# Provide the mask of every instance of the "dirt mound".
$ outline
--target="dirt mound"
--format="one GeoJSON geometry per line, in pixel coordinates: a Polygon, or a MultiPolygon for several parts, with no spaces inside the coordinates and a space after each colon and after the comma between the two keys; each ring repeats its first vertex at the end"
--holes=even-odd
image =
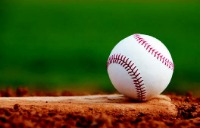
{"type": "MultiPolygon", "coordinates": [[[[96,109],[90,105],[87,111],[84,110],[84,102],[80,103],[80,105],[77,105],[79,110],[75,112],[69,107],[73,104],[68,103],[62,103],[60,109],[56,108],[48,107],[54,104],[46,100],[36,105],[35,101],[29,101],[25,106],[21,102],[12,104],[9,108],[9,106],[5,107],[3,100],[0,100],[0,127],[7,127],[5,128],[14,127],[22,128],[25,127],[63,127],[61,128],[70,127],[103,127],[101,128],[108,127],[122,128],[135,127],[142,127],[140,128],[149,127],[163,127],[161,128],[170,127],[175,127],[173,128],[182,127],[200,127],[200,98],[194,97],[190,94],[183,96],[172,94],[166,96],[170,97],[172,101],[169,101],[176,107],[177,113],[175,116],[163,116],[161,112],[157,115],[153,114],[148,114],[142,111],[137,113],[133,114],[134,109],[127,109],[130,101],[123,103],[112,100],[112,103],[115,103],[113,111],[102,109],[96,109]],[[63,107],[68,104],[68,108],[63,107]],[[123,112],[126,110],[127,114],[123,112]],[[121,109],[115,109],[119,107],[121,109]],[[120,107],[123,106],[123,109],[120,107]],[[42,105],[39,107],[37,106],[42,105]]],[[[105,104],[98,104],[102,108],[106,108],[110,103],[105,104]]],[[[136,103],[142,107],[144,103],[136,103]]],[[[29,95],[27,92],[26,96],[33,96],[29,95]]],[[[157,110],[160,106],[155,107],[157,110]]],[[[74,95],[71,92],[70,95],[74,95]]],[[[0,94],[4,97],[5,95],[0,94]]],[[[90,103],[94,106],[95,104],[90,103]]]]}

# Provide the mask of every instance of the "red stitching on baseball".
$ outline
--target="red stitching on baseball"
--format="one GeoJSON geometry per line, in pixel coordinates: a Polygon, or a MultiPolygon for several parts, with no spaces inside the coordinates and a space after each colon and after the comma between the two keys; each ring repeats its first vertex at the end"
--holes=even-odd
{"type": "Polygon", "coordinates": [[[115,55],[111,55],[108,60],[107,65],[107,69],[109,65],[113,63],[119,64],[125,68],[125,69],[128,73],[132,80],[134,84],[136,89],[137,95],[138,100],[143,101],[147,98],[145,98],[146,92],[142,78],[139,73],[137,68],[131,60],[125,56],[120,54],[113,54],[115,55]]]}
{"type": "Polygon", "coordinates": [[[174,65],[172,61],[171,61],[167,58],[163,56],[160,52],[155,49],[149,44],[148,44],[147,40],[146,42],[144,38],[143,38],[138,34],[134,34],[133,36],[137,41],[137,42],[143,46],[144,46],[145,49],[160,61],[166,66],[170,69],[173,70],[174,69],[174,65]]]}

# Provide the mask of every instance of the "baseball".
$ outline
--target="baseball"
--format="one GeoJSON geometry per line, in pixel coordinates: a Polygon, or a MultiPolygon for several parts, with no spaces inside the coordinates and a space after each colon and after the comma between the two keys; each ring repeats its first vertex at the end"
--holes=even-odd
{"type": "Polygon", "coordinates": [[[129,97],[139,101],[145,101],[149,99],[162,93],[169,84],[173,74],[174,66],[172,58],[169,51],[163,43],[157,39],[151,36],[142,34],[134,34],[120,41],[112,50],[107,62],[107,69],[109,77],[116,90],[121,93],[129,97]]]}

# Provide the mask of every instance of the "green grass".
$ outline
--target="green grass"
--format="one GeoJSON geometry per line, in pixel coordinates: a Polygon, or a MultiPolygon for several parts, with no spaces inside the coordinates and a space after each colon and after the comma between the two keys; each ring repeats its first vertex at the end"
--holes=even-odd
{"type": "Polygon", "coordinates": [[[99,88],[103,90],[110,91],[114,90],[108,78],[106,70],[106,62],[110,52],[114,45],[124,38],[134,33],[142,33],[151,35],[161,40],[167,46],[171,53],[175,64],[175,72],[171,83],[168,90],[183,91],[194,88],[198,88],[200,70],[199,66],[200,64],[199,51],[200,43],[199,37],[200,31],[200,4],[194,3],[168,3],[156,2],[152,3],[126,2],[99,2],[97,3],[88,1],[86,2],[34,2],[20,1],[22,2],[5,2],[1,4],[0,23],[0,83],[1,87],[12,86],[29,86],[33,88],[51,89],[60,88],[68,89],[73,88],[73,84],[83,89],[88,87],[80,85],[94,85],[94,89],[99,88]]]}

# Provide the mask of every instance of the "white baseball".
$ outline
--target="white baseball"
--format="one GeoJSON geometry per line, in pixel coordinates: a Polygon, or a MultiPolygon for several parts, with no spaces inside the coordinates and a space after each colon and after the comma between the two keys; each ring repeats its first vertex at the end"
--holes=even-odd
{"type": "Polygon", "coordinates": [[[169,84],[173,74],[174,66],[173,61],[170,54],[168,50],[162,42],[155,38],[151,36],[142,34],[134,34],[119,42],[113,49],[108,59],[107,64],[107,69],[109,77],[112,83],[117,90],[121,93],[131,98],[141,101],[145,101],[153,97],[162,93],[169,84]]]}

